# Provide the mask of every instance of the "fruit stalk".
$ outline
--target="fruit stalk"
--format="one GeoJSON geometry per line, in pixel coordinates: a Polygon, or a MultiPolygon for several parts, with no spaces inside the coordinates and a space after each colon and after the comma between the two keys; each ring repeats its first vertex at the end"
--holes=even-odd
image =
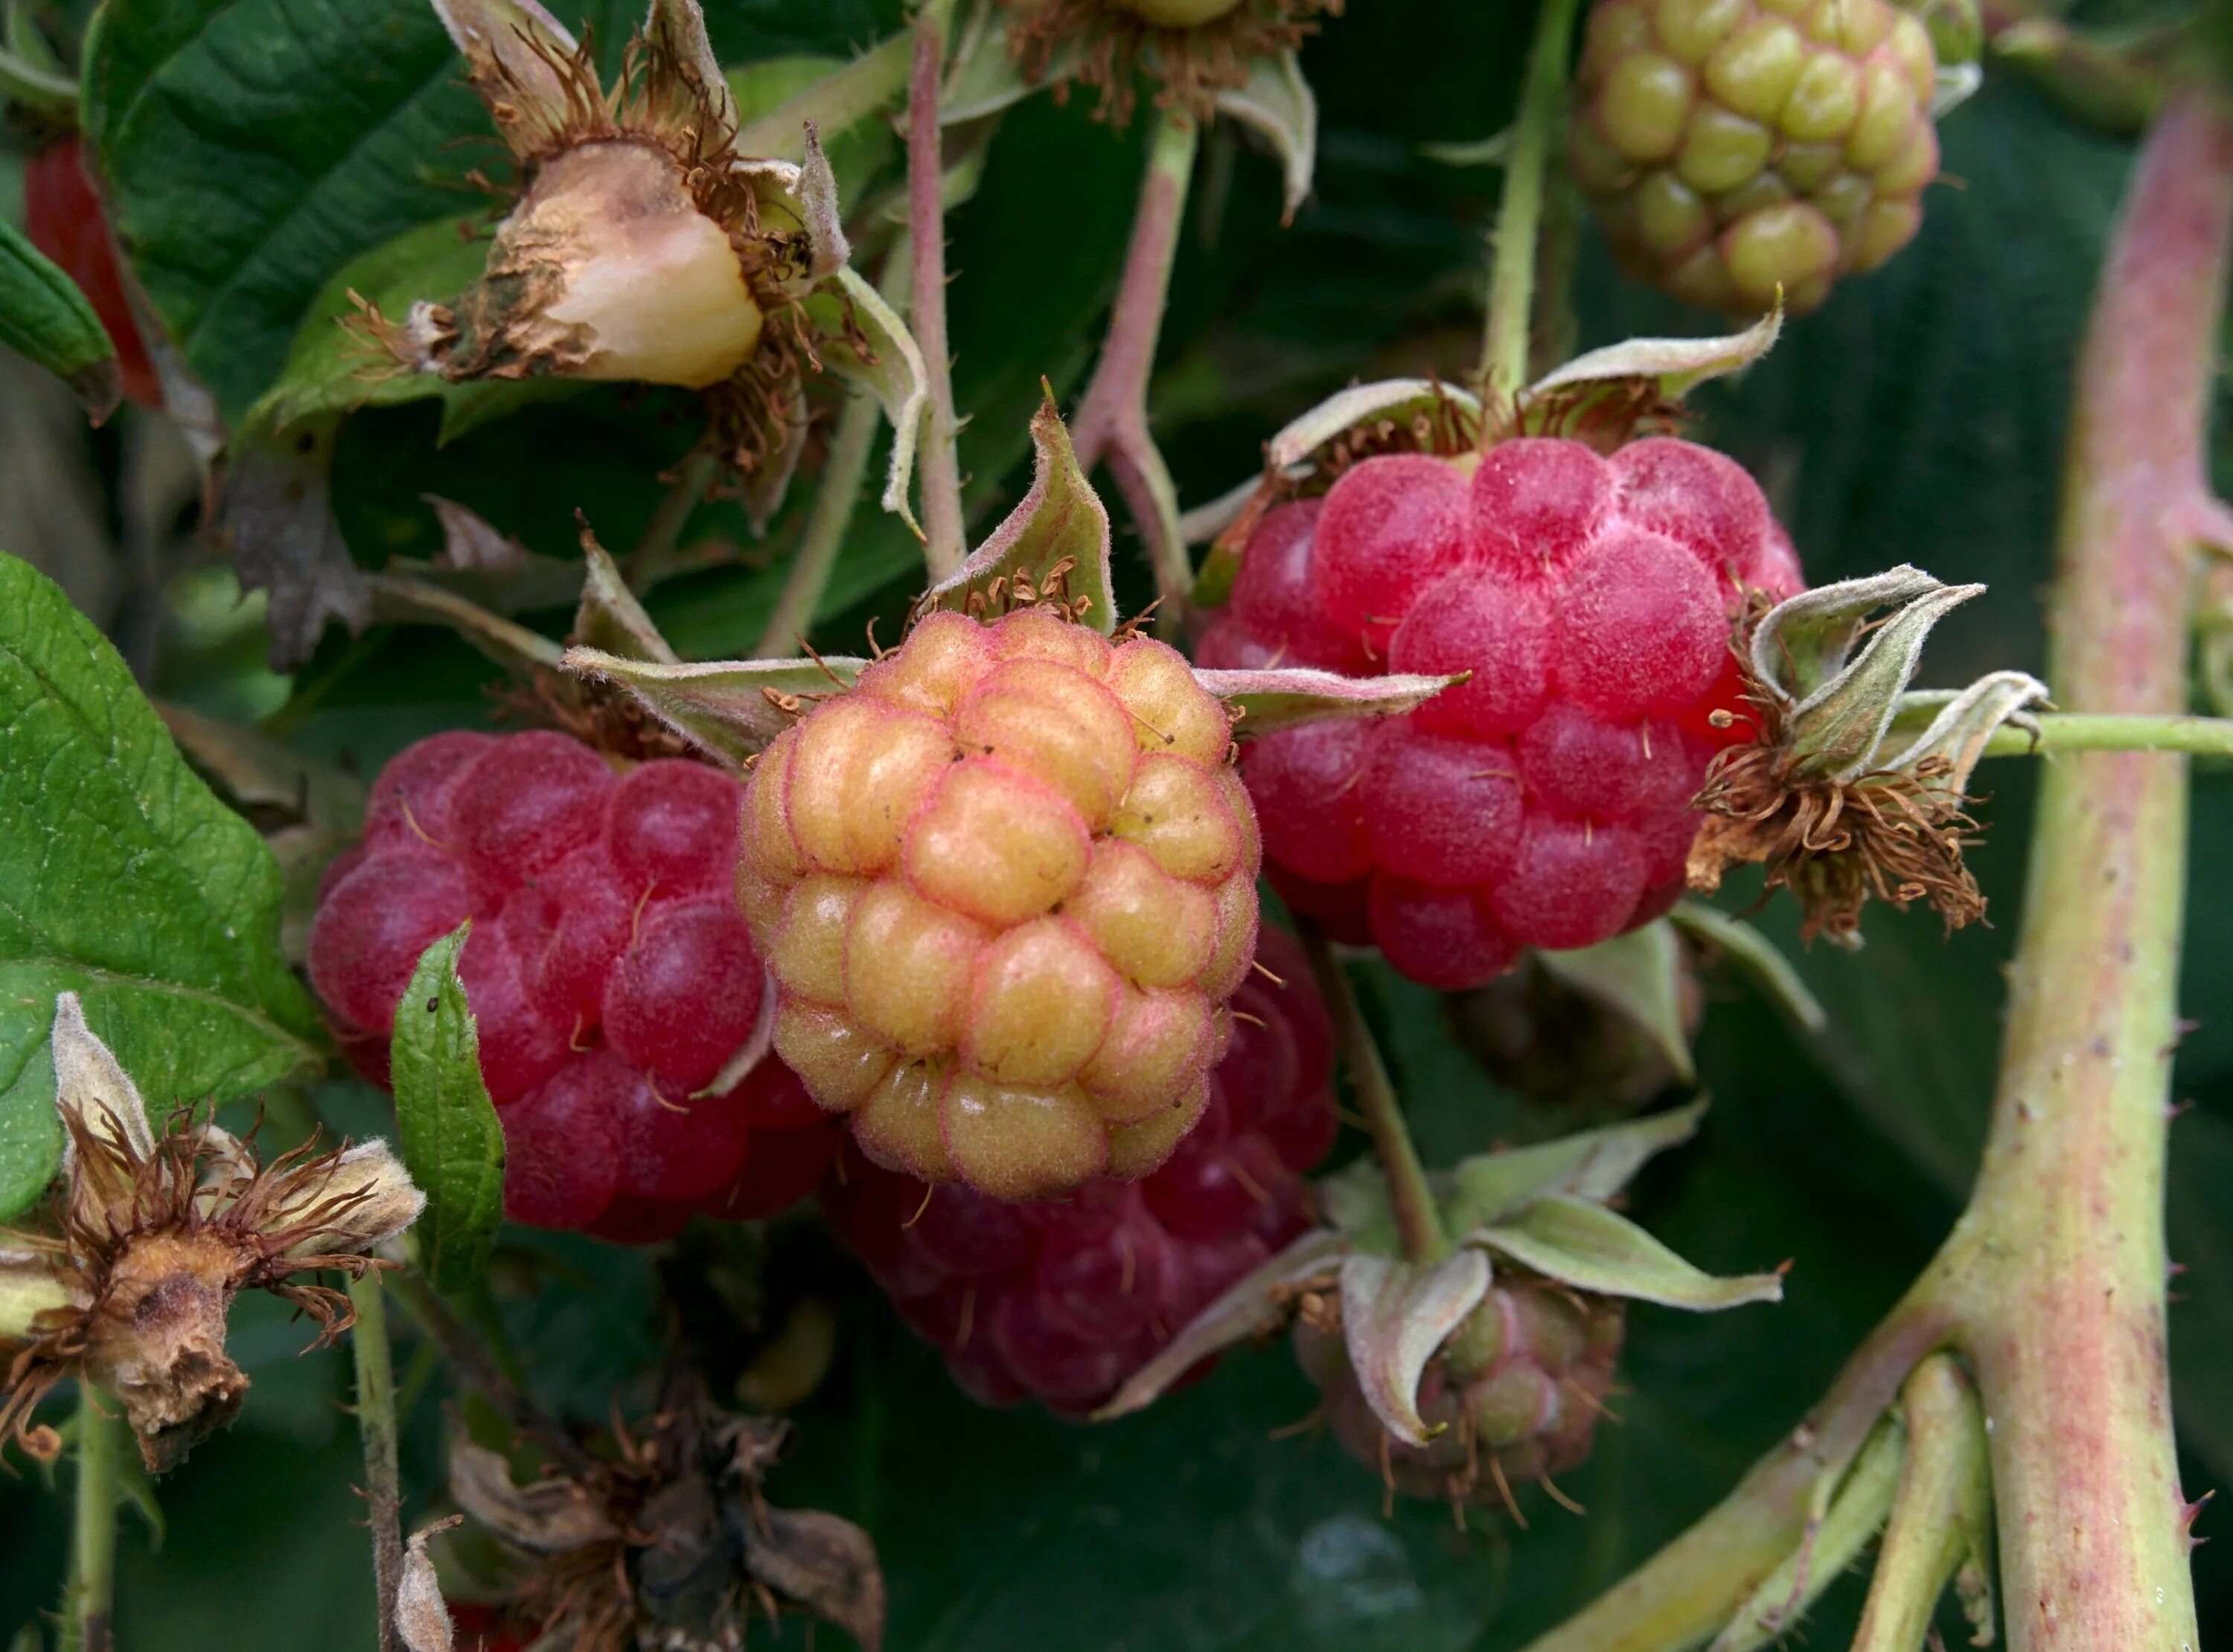
{"type": "Polygon", "coordinates": [[[853,513],[869,465],[881,411],[874,397],[858,392],[849,397],[837,420],[814,505],[788,576],[754,652],[763,658],[795,656],[809,635],[853,513]]]}
{"type": "Polygon", "coordinates": [[[1989,738],[1982,756],[2049,756],[2083,751],[2149,751],[2233,758],[2233,719],[2217,719],[2182,714],[2136,714],[2066,712],[2039,715],[2037,737],[2020,727],[2004,725],[1989,738]]]}
{"type": "Polygon", "coordinates": [[[1416,1263],[1436,1262],[1449,1253],[1450,1245],[1424,1168],[1403,1115],[1398,1098],[1349,979],[1322,934],[1307,926],[1302,932],[1305,952],[1333,1022],[1337,1045],[1368,1127],[1388,1189],[1399,1237],[1407,1259],[1416,1263]]]}
{"type": "MultiPolygon", "coordinates": [[[[2043,775],[1997,1101],[1977,1188],[1962,1226],[1978,1259],[1966,1298],[1967,1344],[1989,1418],[2011,1649],[2193,1646],[2197,1632],[2165,1352],[2165,1174],[2188,825],[2188,764],[2177,753],[2097,751],[2073,757],[2043,775]]],[[[2174,716],[2184,707],[2195,548],[2182,524],[2204,500],[2204,439],[2233,228],[2233,111],[2214,88],[2195,86],[2168,102],[2145,147],[2109,256],[2078,369],[2052,621],[2051,680],[2060,699],[2084,712],[2174,716]]]]}
{"type": "Polygon", "coordinates": [[[112,1623],[119,1471],[128,1431],[119,1403],[91,1383],[81,1382],[77,1429],[77,1478],[68,1597],[59,1640],[63,1652],[108,1652],[113,1644],[112,1623]]]}
{"type": "Polygon", "coordinates": [[[349,1283],[348,1293],[355,1317],[351,1334],[357,1391],[356,1417],[365,1460],[367,1499],[373,1550],[379,1652],[400,1652],[402,1645],[395,1623],[395,1607],[403,1561],[394,1381],[381,1275],[375,1270],[349,1283]]]}
{"type": "Polygon", "coordinates": [[[1504,185],[1494,231],[1481,374],[1491,402],[1508,403],[1528,381],[1529,350],[1536,276],[1538,233],[1543,213],[1548,157],[1566,86],[1569,47],[1578,0],[1546,0],[1539,16],[1504,172],[1504,185]]]}
{"type": "Polygon", "coordinates": [[[930,393],[919,456],[926,563],[932,583],[945,579],[959,568],[966,552],[957,452],[958,425],[952,386],[947,317],[940,101],[946,22],[952,5],[934,0],[923,6],[915,21],[914,54],[908,85],[908,178],[909,243],[913,262],[911,327],[924,362],[930,393]]]}
{"type": "Polygon", "coordinates": [[[1089,471],[1106,456],[1138,531],[1145,537],[1162,600],[1158,628],[1167,633],[1178,623],[1194,578],[1181,528],[1175,485],[1149,428],[1147,398],[1199,137],[1198,125],[1182,109],[1158,110],[1126,260],[1098,362],[1073,421],[1072,439],[1080,466],[1089,471]]]}

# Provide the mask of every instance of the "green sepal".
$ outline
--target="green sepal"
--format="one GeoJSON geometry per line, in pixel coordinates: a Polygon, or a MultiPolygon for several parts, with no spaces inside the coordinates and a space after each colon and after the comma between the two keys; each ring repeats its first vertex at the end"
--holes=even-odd
{"type": "Polygon", "coordinates": [[[1539,951],[1538,959],[1556,979],[1622,1016],[1650,1037],[1683,1083],[1695,1083],[1696,1072],[1682,1009],[1686,967],[1682,945],[1670,922],[1661,919],[1595,946],[1572,951],[1539,951]]]}
{"type": "Polygon", "coordinates": [[[1714,1311],[1754,1303],[1781,1301],[1782,1276],[1779,1271],[1720,1278],[1700,1271],[1624,1216],[1592,1200],[1556,1193],[1536,1199],[1510,1216],[1475,1230],[1464,1242],[1488,1249],[1539,1274],[1589,1293],[1637,1300],[1697,1311],[1714,1311]]]}
{"type": "Polygon", "coordinates": [[[470,920],[425,949],[397,1007],[390,1054],[400,1156],[426,1201],[415,1231],[421,1266],[436,1289],[450,1292],[470,1285],[485,1271],[503,1214],[504,1135],[479,1068],[477,1024],[456,968],[471,928],[470,920]]]}
{"type": "Polygon", "coordinates": [[[0,218],[0,341],[70,384],[94,423],[101,424],[114,410],[121,397],[121,382],[114,347],[88,299],[67,274],[45,257],[14,225],[0,218]]]}

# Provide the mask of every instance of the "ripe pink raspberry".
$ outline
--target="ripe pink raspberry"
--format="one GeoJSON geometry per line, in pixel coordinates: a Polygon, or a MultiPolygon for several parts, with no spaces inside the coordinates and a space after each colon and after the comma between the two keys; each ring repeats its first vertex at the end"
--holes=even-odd
{"type": "Polygon", "coordinates": [[[779,986],[774,1046],[824,1108],[847,1114],[862,1151],[885,1167],[1012,1200],[1056,1194],[1101,1174],[1136,1179],[1162,1164],[1208,1105],[1208,1072],[1227,1037],[1223,1006],[1250,966],[1260,853],[1247,793],[1227,763],[1228,718],[1175,651],[1146,637],[1112,641],[1045,609],[1025,608],[986,623],[954,613],[930,613],[895,650],[778,738],[756,763],[747,790],[737,894],[779,986]]]}
{"type": "Polygon", "coordinates": [[[1269,512],[1247,543],[1231,606],[1203,641],[1205,658],[1252,661],[1286,648],[1289,661],[1353,671],[1357,654],[1393,672],[1472,674],[1404,718],[1314,724],[1258,738],[1243,759],[1275,888],[1339,940],[1374,941],[1401,972],[1436,988],[1472,987],[1501,974],[1527,947],[1584,947],[1650,920],[1678,897],[1696,816],[1689,806],[1714,751],[1732,738],[1709,718],[1741,705],[1730,628],[1748,589],[1787,596],[1803,584],[1791,547],[1749,476],[1725,456],[1671,438],[1637,441],[1605,458],[1579,441],[1525,437],[1494,445],[1476,460],[1383,455],[1358,462],[1322,500],[1269,512]],[[1305,623],[1291,594],[1307,589],[1321,630],[1305,623]],[[1286,608],[1248,595],[1266,581],[1291,600],[1286,608]]]}
{"type": "Polygon", "coordinates": [[[983,1403],[1005,1406],[1033,1396],[1065,1415],[1089,1413],[1203,1306],[1302,1232],[1308,1223],[1304,1174],[1325,1157],[1338,1128],[1330,1086],[1332,1032],[1298,947],[1284,933],[1266,929],[1257,953],[1286,985],[1252,976],[1234,994],[1233,1044],[1210,1076],[1208,1111],[1168,1162],[1136,1184],[1095,1177],[1062,1200],[1008,1206],[961,1185],[928,1186],[849,1154],[842,1176],[824,1187],[824,1203],[837,1227],[911,1325],[939,1345],[957,1382],[983,1403]]]}
{"type": "Polygon", "coordinates": [[[813,1191],[837,1142],[796,1078],[771,1059],[722,1096],[701,1093],[752,1034],[762,1007],[765,971],[731,898],[742,792],[737,782],[705,764],[669,759],[644,763],[617,777],[596,751],[555,732],[498,737],[459,731],[410,746],[385,767],[369,793],[365,839],[330,868],[311,932],[309,968],[355,1064],[384,1087],[395,1006],[425,946],[472,919],[459,971],[478,1024],[482,1073],[505,1130],[507,1213],[521,1222],[638,1239],[674,1231],[696,1209],[740,1219],[765,1214],[813,1191]]]}
{"type": "Polygon", "coordinates": [[[1623,1340],[1625,1305],[1618,1299],[1584,1296],[1565,1286],[1516,1274],[1501,1277],[1484,1304],[1428,1366],[1418,1391],[1419,1412],[1433,1437],[1422,1447],[1390,1437],[1364,1395],[1340,1335],[1299,1319],[1292,1337],[1299,1364],[1320,1392],[1333,1433],[1352,1456],[1406,1495],[1516,1510],[1514,1486],[1567,1471],[1586,1458],[1623,1340]]]}

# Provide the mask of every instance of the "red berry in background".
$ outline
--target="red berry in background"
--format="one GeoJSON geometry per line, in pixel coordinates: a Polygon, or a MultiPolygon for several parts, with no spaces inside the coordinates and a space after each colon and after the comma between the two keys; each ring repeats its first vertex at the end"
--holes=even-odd
{"type": "Polygon", "coordinates": [[[152,407],[162,405],[160,387],[128,304],[108,227],[98,198],[83,167],[80,139],[70,135],[27,159],[23,168],[24,233],[32,244],[65,272],[83,292],[115,348],[122,391],[133,402],[152,407]]]}
{"type": "Polygon", "coordinates": [[[499,737],[456,731],[414,744],[387,764],[369,791],[364,842],[330,868],[310,935],[309,972],[360,1070],[383,1086],[395,1005],[426,945],[472,920],[459,971],[478,1027],[482,1072],[506,1134],[506,1212],[517,1221],[641,1243],[671,1236],[696,1211],[739,1220],[768,1215],[811,1194],[832,1161],[838,1135],[793,1074],[771,1057],[723,1096],[701,1094],[757,1030],[765,998],[765,971],[732,895],[742,788],[707,765],[662,758],[616,775],[592,749],[553,732],[499,737]]]}
{"type": "Polygon", "coordinates": [[[1211,1075],[1209,1110],[1162,1167],[1136,1183],[1093,1178],[1058,1200],[1006,1205],[958,1182],[934,1186],[878,1167],[853,1148],[823,1193],[831,1219],[909,1324],[940,1347],[957,1382],[984,1404],[1006,1405],[1035,1397],[1061,1414],[1085,1415],[1108,1399],[1124,1378],[1214,1298],[1304,1231],[1309,1223],[1304,1174],[1325,1158],[1338,1128],[1330,1083],[1332,1031],[1297,944],[1282,932],[1261,931],[1255,956],[1285,985],[1253,972],[1234,995],[1234,1039],[1211,1075]]]}
{"type": "Polygon", "coordinates": [[[1791,546],[1751,477],[1726,456],[1672,438],[1637,441],[1604,457],[1580,441],[1526,437],[1496,444],[1472,464],[1412,454],[1370,457],[1349,470],[1322,501],[1283,506],[1262,518],[1244,551],[1232,603],[1202,641],[1205,662],[1471,675],[1405,718],[1312,725],[1260,738],[1245,750],[1243,776],[1258,810],[1270,881],[1291,906],[1345,941],[1372,941],[1402,972],[1438,989],[1474,987],[1503,972],[1527,949],[1586,947],[1650,920],[1678,898],[1696,816],[1689,806],[1714,751],[1735,737],[1709,721],[1716,710],[1742,710],[1728,643],[1747,591],[1782,598],[1804,586],[1791,546]]]}

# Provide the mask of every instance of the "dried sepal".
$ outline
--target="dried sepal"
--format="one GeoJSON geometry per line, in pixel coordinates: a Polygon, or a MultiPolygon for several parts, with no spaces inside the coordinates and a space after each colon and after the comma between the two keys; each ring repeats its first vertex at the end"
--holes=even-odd
{"type": "Polygon", "coordinates": [[[633,1428],[615,1424],[614,1451],[520,1486],[505,1458],[454,1428],[451,1453],[451,1494],[470,1516],[532,1563],[511,1603],[523,1618],[543,1625],[543,1645],[583,1652],[632,1652],[636,1647],[739,1647],[751,1618],[792,1610],[840,1626],[871,1651],[881,1645],[886,1598],[882,1571],[867,1532],[825,1512],[778,1509],[765,1502],[761,1484],[789,1441],[789,1423],[718,1411],[687,1378],[675,1384],[660,1409],[633,1428]]]}
{"type": "Polygon", "coordinates": [[[1073,83],[1094,88],[1100,94],[1096,116],[1123,126],[1134,112],[1134,75],[1143,71],[1159,84],[1155,103],[1206,121],[1214,114],[1220,94],[1245,87],[1258,61],[1292,54],[1317,27],[1317,17],[1340,13],[1342,0],[1003,0],[1009,12],[1008,49],[1032,83],[1051,82],[1061,97],[1073,83]]]}
{"type": "Polygon", "coordinates": [[[1924,900],[1954,928],[1982,917],[1985,903],[1962,853],[1976,824],[1965,813],[1967,780],[1991,732],[2047,699],[2047,686],[2022,672],[1997,672],[1951,695],[1910,690],[1929,631],[1948,610],[1982,591],[1983,586],[1951,587],[1906,566],[1807,592],[1755,616],[1741,656],[1755,737],[1718,755],[1696,803],[1707,817],[1692,845],[1688,872],[1692,888],[1715,890],[1730,864],[1757,862],[1767,868],[1768,888],[1790,888],[1806,908],[1802,933],[1857,946],[1859,910],[1872,896],[1901,907],[1924,900]]]}
{"type": "Polygon", "coordinates": [[[0,1432],[32,1445],[29,1417],[43,1394],[67,1376],[88,1381],[120,1400],[151,1470],[173,1467],[195,1443],[236,1415],[249,1382],[225,1351],[229,1311],[242,1289],[265,1289],[319,1321],[322,1341],[345,1328],[352,1316],[343,1294],[300,1277],[325,1268],[355,1276],[384,1265],[372,1252],[415,1220],[424,1200],[383,1142],[322,1154],[300,1147],[261,1167],[247,1144],[182,1110],[157,1134],[127,1075],[87,1024],[75,993],[57,999],[53,1044],[58,1108],[68,1145],[51,1209],[55,1234],[5,1237],[0,1257],[29,1259],[0,1270],[30,1291],[62,1296],[18,1325],[0,1319],[0,1341],[15,1344],[0,1401],[0,1432]]]}

